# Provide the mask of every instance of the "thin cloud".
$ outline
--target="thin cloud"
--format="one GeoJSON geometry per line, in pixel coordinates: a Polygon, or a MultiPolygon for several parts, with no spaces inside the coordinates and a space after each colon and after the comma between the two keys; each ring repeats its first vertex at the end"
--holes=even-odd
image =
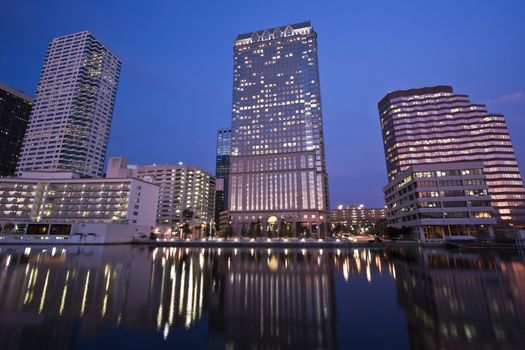
{"type": "Polygon", "coordinates": [[[499,103],[501,104],[518,102],[520,101],[524,101],[525,99],[525,91],[520,91],[505,95],[504,95],[494,99],[488,100],[487,103],[495,103],[493,104],[499,103]]]}

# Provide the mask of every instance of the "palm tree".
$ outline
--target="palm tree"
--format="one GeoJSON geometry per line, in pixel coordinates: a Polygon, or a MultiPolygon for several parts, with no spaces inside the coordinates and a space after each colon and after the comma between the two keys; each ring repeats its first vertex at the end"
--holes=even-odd
{"type": "Polygon", "coordinates": [[[187,222],[189,221],[193,218],[194,214],[194,213],[191,208],[187,208],[182,211],[183,216],[183,219],[184,223],[183,228],[183,232],[186,237],[185,236],[185,239],[190,232],[191,234],[191,227],[189,223],[187,222]]]}

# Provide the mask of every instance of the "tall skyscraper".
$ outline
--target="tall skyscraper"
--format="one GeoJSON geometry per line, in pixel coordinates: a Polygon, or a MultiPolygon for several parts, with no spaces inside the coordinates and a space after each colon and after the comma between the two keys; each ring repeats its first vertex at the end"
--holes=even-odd
{"type": "Polygon", "coordinates": [[[98,176],[102,175],[120,71],[121,61],[89,32],[85,31],[53,39],[48,48],[37,89],[36,96],[17,169],[18,174],[24,171],[47,170],[69,170],[88,176],[98,176]]]}
{"type": "Polygon", "coordinates": [[[234,45],[234,66],[232,120],[232,139],[229,204],[234,232],[263,231],[264,235],[287,234],[321,234],[325,233],[328,204],[328,192],[325,162],[317,47],[317,35],[309,21],[238,35],[234,45]]]}
{"type": "Polygon", "coordinates": [[[217,132],[216,168],[216,183],[215,206],[215,223],[217,227],[219,223],[220,212],[227,210],[228,190],[229,182],[230,164],[231,142],[231,129],[219,129],[217,132]]]}
{"type": "Polygon", "coordinates": [[[0,83],[0,176],[10,176],[14,175],[30,114],[32,103],[32,98],[19,91],[0,83]]]}
{"type": "Polygon", "coordinates": [[[517,226],[525,226],[525,191],[504,116],[487,112],[486,105],[470,103],[468,95],[454,93],[450,85],[391,92],[378,103],[389,182],[393,180],[398,173],[412,165],[449,162],[482,161],[493,206],[496,210],[501,223],[511,223],[517,226]]]}

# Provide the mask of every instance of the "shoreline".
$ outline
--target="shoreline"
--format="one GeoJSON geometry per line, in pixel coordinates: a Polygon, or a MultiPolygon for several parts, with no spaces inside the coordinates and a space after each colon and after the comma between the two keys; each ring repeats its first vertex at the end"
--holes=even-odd
{"type": "Polygon", "coordinates": [[[393,242],[389,241],[373,242],[361,242],[339,241],[326,240],[320,241],[274,241],[260,240],[256,241],[236,240],[230,240],[213,241],[191,240],[161,241],[135,242],[132,244],[144,244],[165,247],[194,247],[211,248],[215,247],[240,248],[305,248],[313,249],[320,248],[344,248],[348,249],[359,248],[391,248],[414,247],[444,247],[444,242],[427,243],[412,241],[393,242]]]}
{"type": "Polygon", "coordinates": [[[323,248],[355,249],[362,248],[376,248],[380,249],[397,248],[435,248],[467,250],[475,250],[479,249],[484,250],[520,250],[514,242],[498,242],[494,243],[466,242],[455,242],[439,241],[429,242],[407,241],[391,241],[369,242],[329,241],[242,241],[227,240],[219,241],[180,240],[176,241],[163,241],[137,242],[132,244],[143,244],[164,247],[194,247],[211,248],[215,247],[240,248],[310,248],[308,249],[323,248]]]}
{"type": "Polygon", "coordinates": [[[77,242],[21,241],[0,242],[0,247],[5,246],[92,246],[130,245],[139,246],[203,248],[284,248],[300,249],[302,248],[313,249],[323,248],[344,249],[375,248],[379,249],[398,248],[440,248],[454,250],[508,250],[519,251],[520,249],[516,242],[468,242],[434,241],[430,242],[420,241],[376,241],[372,242],[364,241],[360,242],[329,240],[291,240],[287,241],[281,240],[244,240],[240,239],[218,240],[205,240],[201,239],[189,240],[156,239],[158,240],[151,240],[123,242],[103,243],[89,242],[81,243],[77,242]]]}

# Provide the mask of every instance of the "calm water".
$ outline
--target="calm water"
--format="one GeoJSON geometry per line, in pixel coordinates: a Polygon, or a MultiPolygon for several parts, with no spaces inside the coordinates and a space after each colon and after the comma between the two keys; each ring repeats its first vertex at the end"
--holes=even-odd
{"type": "Polygon", "coordinates": [[[156,349],[278,349],[525,349],[525,260],[523,256],[492,253],[486,254],[455,254],[440,250],[407,249],[403,250],[327,250],[207,249],[161,248],[135,246],[30,248],[0,246],[0,349],[156,349]]]}

